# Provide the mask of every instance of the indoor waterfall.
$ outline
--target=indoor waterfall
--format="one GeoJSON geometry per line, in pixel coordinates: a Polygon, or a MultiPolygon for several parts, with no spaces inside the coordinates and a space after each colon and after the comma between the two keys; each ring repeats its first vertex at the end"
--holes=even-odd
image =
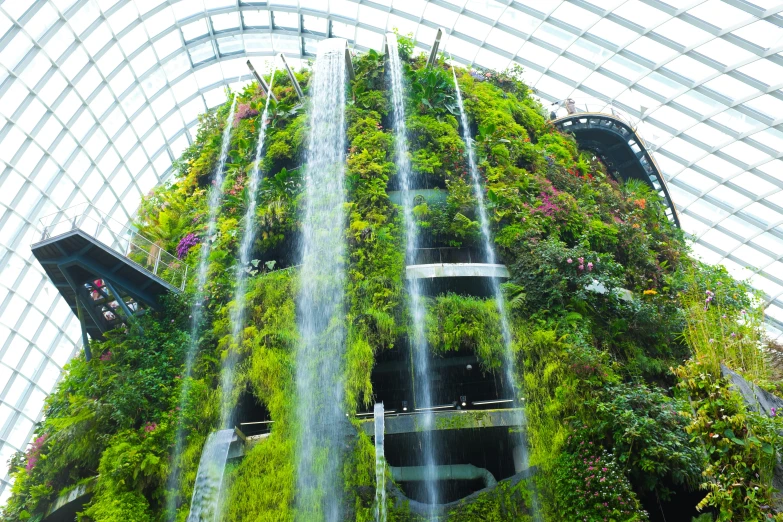
{"type": "MultiPolygon", "coordinates": [[[[221,205],[225,166],[230,146],[230,141],[236,104],[236,95],[233,95],[231,104],[222,135],[221,152],[208,197],[208,216],[206,233],[202,238],[199,259],[198,270],[191,314],[190,339],[185,357],[185,366],[180,397],[180,412],[184,407],[189,389],[189,380],[199,343],[200,328],[203,317],[203,310],[202,306],[205,299],[204,291],[207,280],[212,241],[216,233],[218,213],[221,205]]],[[[175,515],[176,493],[179,487],[179,471],[177,463],[182,450],[182,427],[180,421],[176,438],[173,460],[175,467],[170,475],[171,481],[169,489],[170,493],[167,505],[167,517],[172,521],[175,515]]]]}
{"type": "MultiPolygon", "coordinates": [[[[484,197],[484,191],[477,166],[472,138],[467,115],[465,111],[462,95],[453,65],[452,70],[460,115],[460,121],[466,149],[466,154],[473,187],[473,192],[477,202],[477,210],[483,241],[483,247],[486,263],[495,265],[496,259],[484,197]]],[[[504,346],[503,352],[505,377],[503,390],[505,397],[514,399],[519,407],[524,399],[515,375],[515,363],[512,336],[506,306],[499,279],[491,278],[492,289],[499,317],[504,346]]],[[[515,463],[515,468],[518,472],[528,467],[528,455],[527,440],[523,431],[515,432],[516,439],[513,451],[515,463]]],[[[525,425],[524,410],[520,407],[513,409],[515,416],[519,416],[516,422],[517,426],[525,425]]],[[[536,497],[533,494],[533,514],[535,520],[539,519],[536,497]]]]}
{"type": "Polygon", "coordinates": [[[222,383],[221,428],[231,428],[234,406],[233,389],[235,368],[243,337],[246,306],[246,293],[248,270],[251,252],[256,233],[254,222],[257,200],[257,194],[262,175],[260,165],[266,132],[269,106],[275,71],[273,70],[266,99],[264,110],[259,120],[259,131],[255,157],[247,189],[247,204],[244,217],[245,225],[239,251],[239,258],[236,268],[236,283],[234,295],[234,307],[231,314],[231,340],[236,345],[228,347],[228,353],[223,364],[222,383]]]}
{"type": "Polygon", "coordinates": [[[306,157],[305,204],[300,243],[301,263],[299,292],[297,298],[297,317],[300,339],[296,355],[296,387],[297,447],[296,456],[297,472],[295,502],[298,520],[325,520],[331,522],[342,520],[342,456],[347,421],[343,401],[343,362],[346,338],[345,329],[345,196],[344,187],[345,163],[346,41],[342,39],[326,39],[319,44],[310,84],[309,133],[306,157]]]}
{"type": "Polygon", "coordinates": [[[376,403],[374,407],[374,425],[375,447],[375,470],[376,484],[375,507],[375,518],[376,522],[386,522],[387,515],[386,498],[386,486],[385,475],[386,471],[384,450],[385,414],[383,403],[376,403]]]}
{"type": "Polygon", "coordinates": [[[224,429],[210,434],[205,443],[200,459],[190,507],[188,522],[217,522],[221,520],[220,514],[221,494],[226,463],[230,446],[234,436],[234,429],[224,429]]]}
{"type": "MultiPolygon", "coordinates": [[[[409,309],[413,324],[413,335],[410,343],[413,350],[414,374],[414,411],[421,411],[422,421],[423,454],[425,466],[425,485],[429,504],[434,511],[435,505],[439,503],[434,458],[435,451],[432,433],[433,419],[428,349],[425,328],[425,310],[418,278],[408,279],[409,309]]],[[[392,112],[395,137],[395,162],[401,186],[403,209],[406,231],[406,265],[415,264],[415,257],[418,246],[416,223],[413,214],[413,197],[411,193],[411,179],[412,175],[407,144],[407,136],[405,116],[403,70],[398,51],[396,35],[388,32],[387,41],[389,55],[392,101],[392,112]]]]}

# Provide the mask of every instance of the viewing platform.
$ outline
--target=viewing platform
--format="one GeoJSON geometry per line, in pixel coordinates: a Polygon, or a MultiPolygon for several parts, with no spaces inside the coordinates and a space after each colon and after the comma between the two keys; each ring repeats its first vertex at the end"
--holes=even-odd
{"type": "Polygon", "coordinates": [[[492,264],[486,262],[486,256],[477,249],[465,248],[437,247],[435,248],[421,248],[416,250],[413,264],[406,265],[406,278],[411,279],[419,279],[469,277],[496,278],[508,279],[510,275],[505,265],[496,263],[492,264]]]}
{"type": "Polygon", "coordinates": [[[181,293],[187,280],[187,266],[180,260],[137,232],[106,215],[91,205],[83,204],[43,218],[41,240],[31,245],[32,252],[81,323],[86,355],[90,358],[88,337],[100,339],[104,333],[130,320],[146,308],[159,308],[159,296],[169,292],[181,293]]]}
{"type": "Polygon", "coordinates": [[[631,125],[614,108],[609,108],[613,113],[595,112],[581,112],[578,108],[572,107],[574,112],[563,116],[559,116],[551,121],[559,130],[573,134],[580,147],[591,151],[598,155],[612,173],[620,177],[619,181],[630,179],[635,179],[645,182],[655,190],[662,198],[666,207],[665,213],[668,219],[678,227],[680,226],[677,212],[660,169],[648,149],[645,142],[631,125]]]}

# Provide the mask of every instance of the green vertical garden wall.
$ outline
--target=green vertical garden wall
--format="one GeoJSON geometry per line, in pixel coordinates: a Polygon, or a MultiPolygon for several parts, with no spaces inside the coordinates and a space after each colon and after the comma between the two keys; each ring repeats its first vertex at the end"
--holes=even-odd
{"type": "MultiPolygon", "coordinates": [[[[519,382],[523,385],[536,487],[545,521],[661,520],[655,510],[682,504],[683,513],[700,504],[706,520],[783,520],[774,510],[770,480],[780,443],[777,417],[749,412],[720,376],[721,361],[767,389],[776,389],[763,357],[761,314],[747,285],[732,279],[723,269],[701,265],[689,258],[686,237],[665,218],[661,201],[651,188],[638,182],[619,183],[598,160],[552,126],[517,70],[472,72],[456,70],[470,118],[497,249],[512,276],[503,287],[510,307],[519,382]],[[623,299],[617,289],[631,290],[634,299],[623,299]]],[[[307,103],[301,104],[286,75],[276,73],[255,223],[258,232],[248,286],[246,328],[241,347],[231,341],[229,322],[236,254],[243,226],[246,180],[252,164],[264,96],[254,83],[239,94],[217,235],[205,238],[206,192],[216,165],[228,106],[201,116],[196,141],[176,163],[173,180],[144,197],[136,222],[140,231],[192,267],[197,263],[198,242],[212,241],[205,318],[188,396],[179,405],[192,287],[184,296],[167,298],[163,313],[151,312],[92,345],[93,360],[76,357],[47,403],[45,416],[28,451],[10,460],[16,483],[1,520],[41,520],[49,503],[65,490],[94,479],[94,493],[79,516],[79,521],[164,521],[166,503],[177,505],[176,520],[185,521],[202,445],[218,421],[221,361],[231,349],[241,354],[234,401],[250,398],[267,409],[274,423],[270,435],[229,468],[225,519],[232,521],[294,521],[294,353],[296,349],[297,236],[303,179],[301,160],[307,132],[307,103]],[[168,487],[178,421],[184,424],[179,490],[168,487]]],[[[395,174],[384,57],[372,51],[356,57],[347,110],[347,289],[346,412],[366,411],[374,401],[371,374],[377,355],[400,344],[408,334],[402,213],[386,194],[395,174]]],[[[442,61],[427,69],[424,56],[413,57],[411,41],[399,38],[408,91],[407,120],[413,171],[447,194],[437,200],[417,199],[414,212],[422,239],[432,246],[473,247],[481,239],[460,131],[451,70],[442,61]]],[[[490,300],[451,293],[427,299],[427,339],[435,357],[459,350],[474,350],[483,372],[500,372],[503,356],[496,308],[490,300]]],[[[351,520],[374,520],[375,458],[371,440],[358,429],[346,445],[348,454],[342,476],[351,520]]],[[[532,483],[523,481],[513,486],[505,483],[450,511],[449,521],[528,520],[532,483]]],[[[404,503],[389,502],[389,520],[416,520],[404,503]]],[[[306,91],[308,71],[297,74],[306,91]]]]}

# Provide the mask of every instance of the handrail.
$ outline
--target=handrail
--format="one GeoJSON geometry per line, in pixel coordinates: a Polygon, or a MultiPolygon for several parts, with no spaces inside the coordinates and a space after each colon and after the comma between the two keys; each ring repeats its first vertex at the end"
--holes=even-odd
{"type": "MultiPolygon", "coordinates": [[[[438,264],[476,264],[487,263],[486,254],[481,248],[459,247],[429,247],[427,248],[418,248],[414,250],[411,265],[438,264]]],[[[500,264],[500,261],[495,262],[500,264]]]]}
{"type": "Polygon", "coordinates": [[[44,241],[77,229],[83,231],[113,250],[138,265],[145,270],[162,279],[173,286],[183,290],[187,281],[188,267],[185,263],[134,229],[115,220],[89,203],[83,203],[41,218],[42,233],[40,241],[44,241]]]}

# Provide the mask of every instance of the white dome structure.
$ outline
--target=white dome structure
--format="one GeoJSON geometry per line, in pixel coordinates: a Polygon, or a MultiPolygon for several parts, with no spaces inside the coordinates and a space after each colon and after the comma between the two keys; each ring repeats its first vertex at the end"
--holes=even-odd
{"type": "MultiPolygon", "coordinates": [[[[318,40],[333,36],[345,38],[356,51],[381,50],[386,32],[412,33],[418,50],[428,52],[439,27],[446,31],[439,48],[461,64],[499,70],[518,64],[524,69],[523,76],[545,105],[573,98],[578,109],[621,111],[645,139],[665,177],[683,229],[693,236],[693,252],[708,263],[723,263],[737,278],[748,278],[766,297],[770,337],[783,336],[783,30],[783,0],[56,0],[0,0],[0,463],[27,445],[44,404],[68,360],[81,348],[80,325],[31,253],[30,244],[41,238],[40,218],[86,202],[118,221],[128,223],[144,193],[166,180],[175,159],[193,140],[199,114],[226,101],[225,87],[238,88],[252,79],[245,62],[250,57],[258,70],[268,70],[271,57],[283,52],[293,67],[314,56],[318,40]]],[[[0,468],[0,505],[11,494],[5,465],[0,468]]]]}

